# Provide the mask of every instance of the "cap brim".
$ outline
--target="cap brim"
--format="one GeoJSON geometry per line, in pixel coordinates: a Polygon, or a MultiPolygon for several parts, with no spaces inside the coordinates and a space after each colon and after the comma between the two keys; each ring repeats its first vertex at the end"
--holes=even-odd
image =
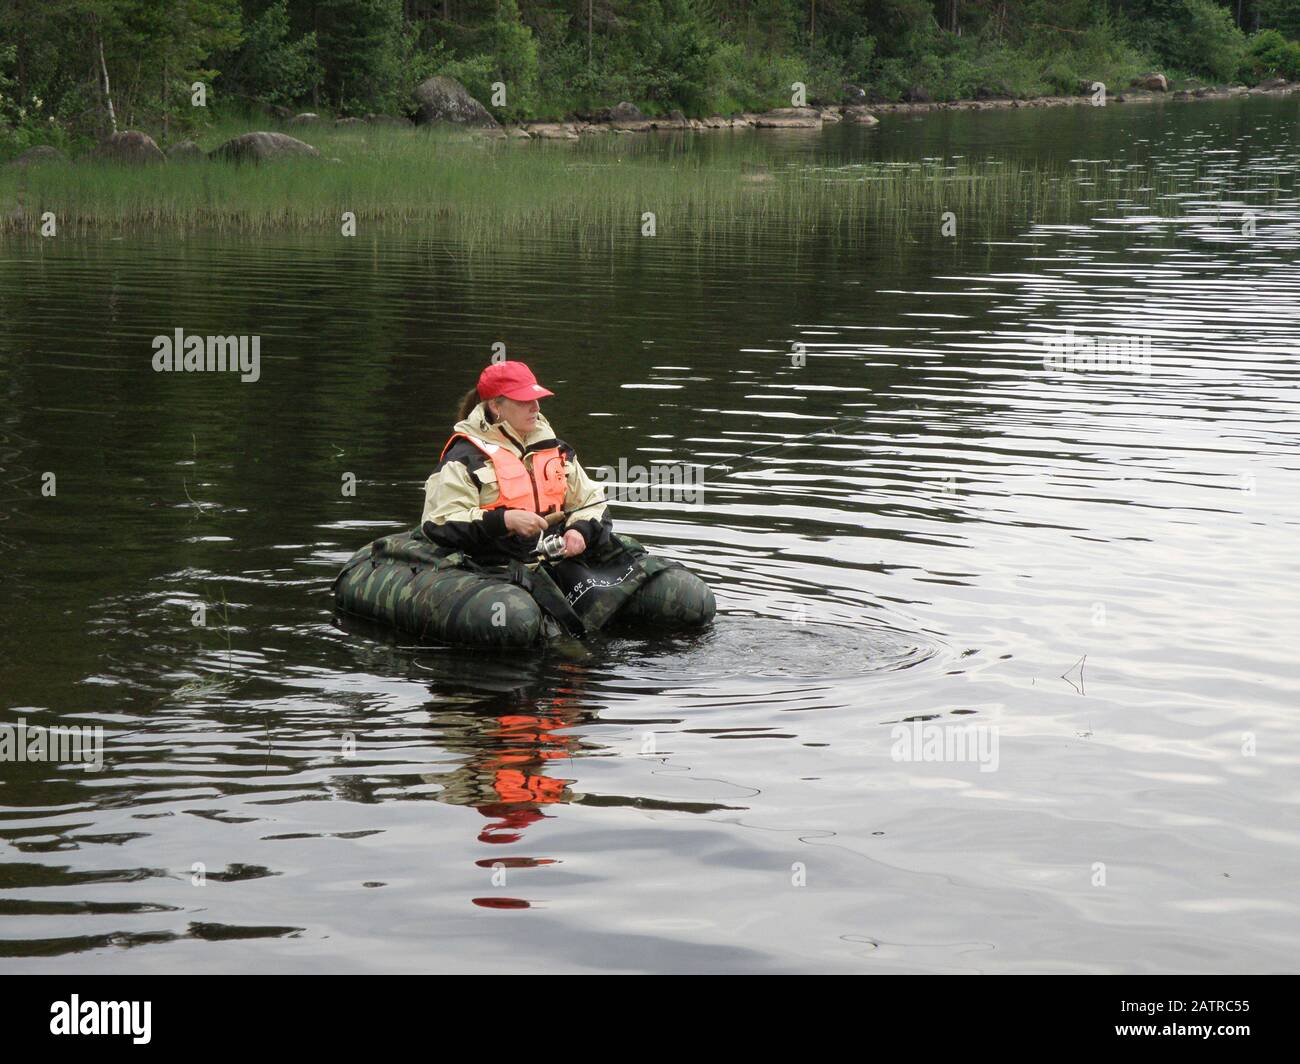
{"type": "Polygon", "coordinates": [[[505,397],[517,401],[528,401],[553,396],[554,393],[538,384],[532,384],[502,392],[505,397]]]}

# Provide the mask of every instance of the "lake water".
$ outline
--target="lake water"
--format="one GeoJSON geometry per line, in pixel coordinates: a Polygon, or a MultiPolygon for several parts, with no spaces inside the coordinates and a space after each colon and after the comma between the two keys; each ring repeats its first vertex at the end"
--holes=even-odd
{"type": "Polygon", "coordinates": [[[1300,943],[1300,594],[1300,210],[1294,190],[1300,100],[1290,99],[883,117],[880,129],[645,138],[629,151],[767,153],[774,169],[894,160],[1038,160],[1189,175],[1176,211],[1099,200],[1069,219],[1018,219],[994,232],[960,218],[954,238],[924,217],[856,244],[772,230],[757,242],[699,246],[681,232],[580,250],[561,239],[470,255],[429,233],[6,241],[0,261],[0,724],[103,726],[105,765],[0,763],[0,971],[357,971],[1106,972],[1295,970],[1300,943]],[[558,394],[544,408],[587,465],[714,462],[701,502],[617,505],[615,525],[710,580],[720,615],[705,633],[655,639],[611,632],[580,653],[502,656],[419,646],[334,619],[329,585],[340,564],[367,540],[414,524],[455,403],[500,340],[558,394]],[[174,331],[261,335],[261,378],[153,372],[151,338],[174,331]],[[1135,358],[1101,369],[1044,360],[1045,338],[1136,339],[1135,358]]]}

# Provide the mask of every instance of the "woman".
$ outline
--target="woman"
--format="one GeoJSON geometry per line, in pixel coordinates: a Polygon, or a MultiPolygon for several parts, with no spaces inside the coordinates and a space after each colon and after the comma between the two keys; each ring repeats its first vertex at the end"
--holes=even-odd
{"type": "Polygon", "coordinates": [[[544,515],[562,511],[569,514],[555,531],[562,534],[563,557],[571,558],[608,547],[612,530],[601,487],[589,478],[578,462],[573,448],[558,438],[539,410],[539,400],[555,394],[540,385],[523,362],[505,361],[489,365],[480,375],[477,386],[462,398],[454,431],[442,451],[437,468],[427,481],[422,530],[427,538],[440,546],[459,551],[481,564],[499,564],[513,559],[526,560],[536,555],[540,537],[549,531],[544,515]]]}
{"type": "Polygon", "coordinates": [[[538,400],[551,395],[522,362],[503,362],[488,366],[460,404],[459,419],[427,484],[421,527],[377,540],[351,558],[333,585],[339,611],[382,622],[422,637],[452,644],[527,648],[563,635],[582,636],[599,630],[615,618],[670,628],[697,627],[713,618],[716,602],[707,584],[677,562],[651,556],[635,539],[613,533],[602,489],[586,476],[571,446],[558,439],[539,411],[538,400]],[[559,535],[563,548],[539,559],[539,538],[559,535]]]}

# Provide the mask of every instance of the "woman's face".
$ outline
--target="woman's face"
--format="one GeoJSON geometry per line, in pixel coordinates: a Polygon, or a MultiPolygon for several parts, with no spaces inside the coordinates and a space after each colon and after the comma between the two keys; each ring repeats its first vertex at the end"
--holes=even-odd
{"type": "Polygon", "coordinates": [[[521,437],[525,437],[536,428],[540,409],[539,403],[536,399],[527,401],[518,401],[502,396],[494,400],[498,417],[521,437]]]}

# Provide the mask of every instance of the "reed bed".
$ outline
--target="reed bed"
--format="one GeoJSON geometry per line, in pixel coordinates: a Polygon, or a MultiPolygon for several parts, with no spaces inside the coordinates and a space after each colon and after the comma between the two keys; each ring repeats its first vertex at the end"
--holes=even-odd
{"type": "MultiPolygon", "coordinates": [[[[86,161],[0,169],[0,233],[35,234],[45,211],[53,212],[62,235],[104,231],[339,232],[345,211],[355,215],[359,229],[398,229],[457,241],[472,249],[528,238],[570,236],[583,243],[639,237],[652,211],[656,233],[699,242],[779,231],[785,239],[832,230],[841,236],[938,230],[942,213],[951,210],[965,226],[999,227],[1014,222],[1069,220],[1099,203],[1166,205],[1191,190],[1215,196],[1213,180],[1198,172],[1079,164],[1037,167],[990,161],[813,165],[764,153],[761,140],[734,151],[658,153],[615,134],[590,137],[577,144],[485,140],[454,133],[367,127],[362,130],[315,129],[302,135],[322,151],[322,159],[290,158],[256,166],[206,160],[143,168],[86,161]]],[[[1282,190],[1277,174],[1259,177],[1264,192],[1282,190]]],[[[239,129],[213,130],[204,146],[210,148],[239,129]]]]}

